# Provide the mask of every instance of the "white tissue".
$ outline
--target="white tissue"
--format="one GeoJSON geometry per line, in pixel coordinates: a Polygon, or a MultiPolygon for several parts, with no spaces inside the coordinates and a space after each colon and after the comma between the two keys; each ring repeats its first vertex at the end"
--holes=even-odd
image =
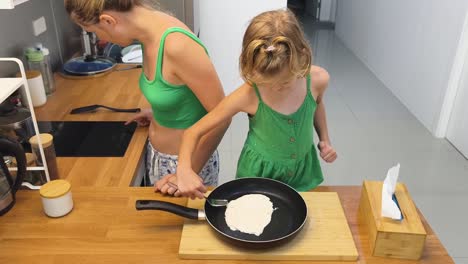
{"type": "Polygon", "coordinates": [[[394,194],[399,174],[400,164],[397,165],[389,169],[386,177],[383,184],[382,191],[382,211],[381,216],[391,218],[399,221],[402,217],[401,212],[396,203],[392,199],[393,194],[394,194]]]}

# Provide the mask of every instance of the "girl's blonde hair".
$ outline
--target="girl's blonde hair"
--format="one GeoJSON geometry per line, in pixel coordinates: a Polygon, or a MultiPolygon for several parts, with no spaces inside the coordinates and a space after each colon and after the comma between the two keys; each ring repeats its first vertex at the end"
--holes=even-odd
{"type": "Polygon", "coordinates": [[[291,73],[291,77],[304,77],[309,73],[312,62],[312,51],[306,40],[300,24],[294,14],[288,10],[277,10],[265,12],[255,17],[251,22],[247,29],[243,39],[242,52],[240,58],[240,70],[242,78],[249,83],[263,81],[280,73],[287,67],[291,73]]]}
{"type": "Polygon", "coordinates": [[[70,16],[77,22],[81,24],[90,25],[94,24],[99,23],[99,18],[103,11],[110,10],[121,12],[126,12],[132,10],[132,8],[136,6],[140,6],[152,9],[159,9],[159,6],[157,2],[153,0],[64,0],[65,8],[70,16]]]}

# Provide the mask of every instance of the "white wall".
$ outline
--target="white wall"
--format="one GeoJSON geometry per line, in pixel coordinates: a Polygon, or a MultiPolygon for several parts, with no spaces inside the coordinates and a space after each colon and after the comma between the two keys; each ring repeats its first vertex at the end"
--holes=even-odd
{"type": "Polygon", "coordinates": [[[194,32],[197,36],[198,35],[200,28],[200,0],[195,0],[193,1],[194,15],[194,32]]]}
{"type": "Polygon", "coordinates": [[[338,0],[338,5],[336,17],[336,34],[402,102],[431,132],[435,133],[436,128],[448,83],[450,72],[454,62],[454,57],[463,26],[465,15],[468,9],[468,0],[455,0],[443,2],[434,0],[395,0],[391,1],[381,0],[338,0]]]}
{"type": "Polygon", "coordinates": [[[250,20],[255,16],[265,11],[283,8],[287,6],[287,0],[221,0],[203,0],[199,2],[199,10],[200,38],[207,47],[222,83],[226,94],[230,93],[243,83],[240,77],[238,67],[238,59],[241,51],[242,39],[250,20]]]}
{"type": "Polygon", "coordinates": [[[330,15],[329,21],[334,22],[336,21],[336,14],[337,4],[337,0],[332,0],[331,6],[330,15]]]}

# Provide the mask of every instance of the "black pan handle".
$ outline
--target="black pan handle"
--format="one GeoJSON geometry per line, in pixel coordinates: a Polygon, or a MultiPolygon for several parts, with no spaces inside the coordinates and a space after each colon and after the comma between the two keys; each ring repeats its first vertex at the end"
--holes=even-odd
{"type": "Polygon", "coordinates": [[[193,219],[204,219],[203,214],[196,209],[190,208],[176,204],[168,202],[153,200],[136,200],[136,210],[159,210],[164,211],[178,215],[186,218],[193,219]]]}

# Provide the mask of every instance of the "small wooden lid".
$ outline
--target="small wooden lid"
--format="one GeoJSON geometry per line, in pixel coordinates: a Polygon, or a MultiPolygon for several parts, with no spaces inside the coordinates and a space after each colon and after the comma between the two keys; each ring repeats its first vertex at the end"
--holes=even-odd
{"type": "MultiPolygon", "coordinates": [[[[40,71],[32,70],[27,70],[26,72],[25,70],[26,78],[29,79],[35,78],[41,75],[41,72],[40,71]]],[[[20,72],[18,73],[17,73],[16,77],[22,77],[20,72]]]]}
{"type": "Polygon", "coordinates": [[[66,194],[70,191],[71,187],[71,185],[68,181],[64,180],[53,180],[41,186],[40,191],[40,195],[45,198],[57,198],[62,196],[66,194]]]}
{"type": "MultiPolygon", "coordinates": [[[[41,141],[44,148],[49,147],[53,142],[53,136],[50,134],[46,133],[42,133],[39,135],[41,140],[41,141]]],[[[29,139],[29,143],[33,146],[35,147],[39,145],[38,141],[38,137],[37,134],[29,139]]]]}

